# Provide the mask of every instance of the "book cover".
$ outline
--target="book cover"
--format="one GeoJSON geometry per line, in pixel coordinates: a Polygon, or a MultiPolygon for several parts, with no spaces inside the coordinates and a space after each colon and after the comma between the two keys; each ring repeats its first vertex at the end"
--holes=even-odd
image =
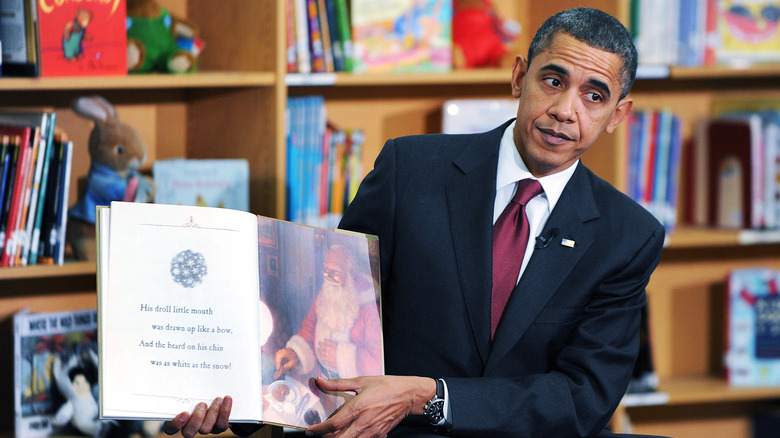
{"type": "Polygon", "coordinates": [[[451,0],[395,0],[380,2],[372,0],[353,0],[351,4],[352,32],[354,47],[354,72],[390,72],[450,71],[451,67],[452,53],[451,26],[453,10],[451,0]]]}
{"type": "Polygon", "coordinates": [[[707,178],[709,195],[708,216],[710,225],[727,228],[761,228],[763,224],[762,184],[757,184],[757,179],[762,178],[762,127],[760,117],[754,113],[743,118],[712,118],[708,123],[707,178]]]}
{"type": "Polygon", "coordinates": [[[234,398],[231,422],[258,422],[301,428],[322,421],[343,403],[342,397],[319,392],[308,380],[313,376],[348,377],[383,373],[383,362],[378,279],[378,241],[370,236],[311,227],[228,209],[136,203],[115,202],[98,210],[98,300],[101,418],[169,419],[183,411],[192,411],[196,403],[227,394],[234,398]]]}
{"type": "Polygon", "coordinates": [[[170,159],[153,162],[152,171],[156,190],[154,203],[180,205],[193,205],[228,208],[245,211],[249,211],[249,165],[247,160],[241,159],[170,159]]]}
{"type": "Polygon", "coordinates": [[[44,313],[30,313],[25,310],[14,315],[14,371],[15,425],[16,437],[43,437],[53,435],[90,435],[101,428],[101,423],[88,410],[97,411],[97,372],[97,313],[95,309],[87,310],[44,313]]]}
{"type": "Polygon", "coordinates": [[[36,0],[0,1],[0,11],[2,15],[0,22],[0,38],[3,42],[2,47],[2,76],[35,76],[39,74],[38,63],[36,0]]]}
{"type": "Polygon", "coordinates": [[[737,386],[780,386],[780,289],[780,272],[770,269],[736,269],[730,273],[727,281],[726,334],[725,363],[728,383],[737,386]]]}
{"type": "Polygon", "coordinates": [[[518,100],[514,99],[450,99],[444,103],[442,114],[442,132],[446,134],[475,133],[486,132],[502,124],[517,115],[518,100]]]}
{"type": "Polygon", "coordinates": [[[775,61],[780,60],[780,0],[719,0],[718,9],[718,26],[721,45],[718,50],[718,61],[775,61]]]}
{"type": "Polygon", "coordinates": [[[40,47],[41,77],[62,76],[121,75],[127,75],[127,62],[126,9],[125,0],[113,0],[111,1],[77,2],[39,2],[38,12],[40,47]]]}

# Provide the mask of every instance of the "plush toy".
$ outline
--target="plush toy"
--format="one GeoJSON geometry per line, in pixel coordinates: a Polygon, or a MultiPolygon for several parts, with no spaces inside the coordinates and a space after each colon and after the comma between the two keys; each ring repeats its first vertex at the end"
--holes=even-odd
{"type": "Polygon", "coordinates": [[[509,46],[519,33],[520,26],[517,22],[510,20],[501,20],[489,0],[455,0],[452,24],[452,31],[454,51],[453,56],[453,63],[455,68],[465,68],[511,66],[515,55],[509,52],[509,46]]]}
{"type": "Polygon", "coordinates": [[[88,147],[91,161],[84,192],[68,212],[67,240],[71,247],[76,258],[82,260],[94,260],[96,252],[95,241],[95,209],[97,205],[109,205],[111,201],[120,200],[142,202],[152,201],[154,194],[154,184],[151,178],[139,174],[137,170],[145,162],[147,154],[146,148],[137,131],[120,120],[113,105],[100,96],[77,98],[71,106],[76,113],[94,122],[94,127],[90,134],[88,147]]]}
{"type": "Polygon", "coordinates": [[[153,0],[127,0],[127,56],[128,72],[133,73],[151,72],[184,73],[195,71],[197,64],[197,58],[204,45],[202,40],[197,37],[194,25],[171,15],[168,10],[160,6],[153,0]]]}
{"type": "MultiPolygon", "coordinates": [[[[70,424],[85,435],[96,438],[102,438],[107,435],[111,427],[118,423],[111,421],[101,421],[98,417],[98,405],[92,391],[93,386],[96,381],[88,378],[89,373],[79,360],[79,356],[73,354],[68,362],[64,367],[59,356],[55,357],[52,373],[61,394],[65,397],[66,401],[58,410],[51,422],[56,426],[63,426],[70,424]]],[[[92,362],[91,366],[97,367],[97,355],[89,350],[89,358],[92,362]]]]}

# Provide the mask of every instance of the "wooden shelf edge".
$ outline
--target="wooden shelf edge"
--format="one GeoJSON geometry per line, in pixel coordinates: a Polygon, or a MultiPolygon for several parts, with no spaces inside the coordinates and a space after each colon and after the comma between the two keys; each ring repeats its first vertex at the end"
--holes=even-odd
{"type": "Polygon", "coordinates": [[[14,78],[6,77],[0,78],[0,91],[40,91],[94,89],[153,89],[233,87],[255,87],[274,86],[277,80],[276,74],[267,72],[227,72],[205,71],[188,74],[139,74],[120,76],[69,77],[57,78],[14,78]]]}
{"type": "Polygon", "coordinates": [[[31,279],[45,277],[49,278],[54,277],[64,277],[73,276],[92,275],[96,275],[96,265],[94,261],[74,261],[70,262],[66,261],[65,265],[40,265],[0,268],[0,280],[23,279],[31,279]]]}
{"type": "Polygon", "coordinates": [[[765,244],[780,244],[780,230],[735,230],[689,227],[680,227],[668,235],[667,239],[666,248],[701,248],[721,246],[735,246],[765,244]]]}
{"type": "Polygon", "coordinates": [[[723,378],[709,377],[693,377],[689,378],[678,378],[662,381],[658,393],[627,395],[623,402],[623,406],[629,408],[638,408],[652,406],[675,406],[714,403],[747,402],[761,400],[780,399],[780,387],[740,387],[729,385],[723,378]]]}

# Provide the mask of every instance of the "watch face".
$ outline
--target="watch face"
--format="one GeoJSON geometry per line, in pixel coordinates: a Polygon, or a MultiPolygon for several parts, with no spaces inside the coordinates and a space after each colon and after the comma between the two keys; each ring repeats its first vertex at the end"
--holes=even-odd
{"type": "Polygon", "coordinates": [[[440,425],[443,421],[443,413],[444,399],[439,399],[431,402],[427,408],[425,413],[430,423],[435,426],[440,425]]]}

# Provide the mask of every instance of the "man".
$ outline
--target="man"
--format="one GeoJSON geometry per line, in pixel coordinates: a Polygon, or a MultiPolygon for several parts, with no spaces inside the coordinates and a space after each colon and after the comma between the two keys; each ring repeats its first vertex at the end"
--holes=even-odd
{"type": "MultiPolygon", "coordinates": [[[[329,420],[308,429],[306,434],[330,434],[340,436],[432,436],[436,433],[481,437],[596,437],[607,423],[626,388],[638,350],[638,328],[647,282],[661,255],[664,228],[646,211],[585,168],[578,160],[603,132],[612,133],[631,111],[632,101],[627,96],[635,76],[637,59],[630,34],[616,19],[593,9],[574,9],[554,15],[543,24],[532,41],[527,61],[517,56],[512,73],[512,95],[519,100],[517,119],[484,134],[411,136],[388,141],[343,218],[340,227],[375,234],[380,238],[386,376],[334,380],[318,379],[322,389],[355,391],[357,395],[329,420]],[[519,280],[502,313],[492,312],[493,226],[523,179],[537,180],[543,192],[525,203],[530,237],[523,257],[519,280]],[[490,325],[497,315],[498,327],[490,325]]],[[[215,404],[193,416],[184,415],[168,425],[169,432],[184,427],[185,435],[227,425],[223,407],[215,404]]]]}
{"type": "Polygon", "coordinates": [[[301,375],[323,375],[333,378],[382,374],[382,352],[376,347],[381,346],[379,316],[373,282],[355,271],[353,259],[347,248],[340,245],[334,245],[326,251],[323,273],[324,279],[323,284],[299,332],[290,338],[285,347],[277,351],[275,356],[276,378],[292,370],[301,375]]]}

